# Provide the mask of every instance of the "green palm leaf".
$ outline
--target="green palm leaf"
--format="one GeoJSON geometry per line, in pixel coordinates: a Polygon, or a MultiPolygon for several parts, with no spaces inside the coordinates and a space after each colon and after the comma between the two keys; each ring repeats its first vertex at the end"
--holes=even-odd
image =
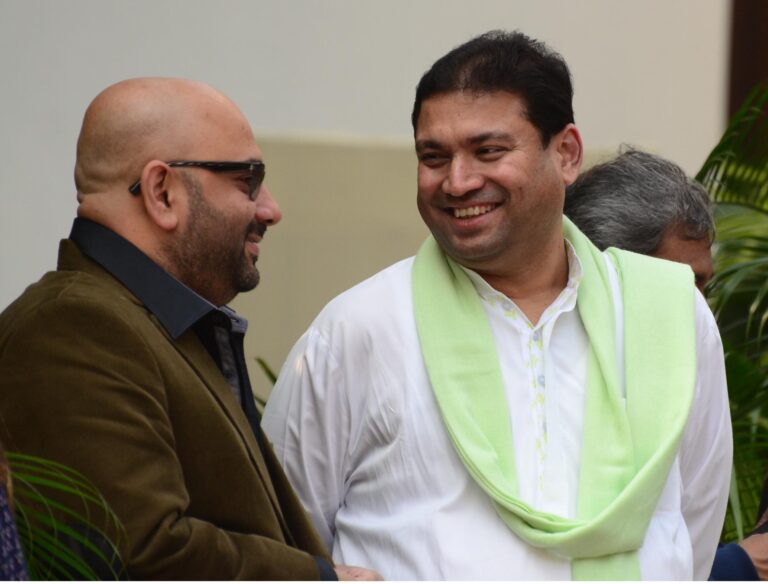
{"type": "Polygon", "coordinates": [[[733,117],[721,140],[711,153],[696,177],[709,191],[714,201],[721,203],[731,203],[753,208],[763,212],[768,212],[768,132],[768,83],[761,83],[751,92],[742,106],[733,117]]]}
{"type": "Polygon", "coordinates": [[[721,140],[711,153],[696,177],[708,190],[716,206],[717,241],[714,247],[715,277],[707,288],[708,299],[717,319],[724,345],[734,441],[733,483],[723,536],[724,541],[740,539],[754,526],[768,464],[768,315],[768,83],[762,83],[755,88],[731,121],[721,140]]]}
{"type": "Polygon", "coordinates": [[[31,580],[76,580],[119,579],[124,576],[116,544],[111,538],[119,539],[125,534],[122,525],[106,501],[92,483],[75,470],[52,461],[18,453],[7,452],[14,488],[14,497],[17,527],[31,580]]]}

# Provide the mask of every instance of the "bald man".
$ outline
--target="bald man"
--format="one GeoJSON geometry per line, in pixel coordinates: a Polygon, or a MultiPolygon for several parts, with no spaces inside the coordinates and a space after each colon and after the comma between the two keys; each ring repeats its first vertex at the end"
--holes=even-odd
{"type": "MultiPolygon", "coordinates": [[[[225,306],[239,293],[253,289],[260,280],[255,264],[266,229],[280,222],[281,212],[264,182],[265,166],[248,121],[228,98],[205,84],[179,79],[134,79],[115,84],[98,95],[87,109],[77,147],[75,177],[79,207],[70,236],[61,242],[57,270],[47,274],[0,314],[0,434],[10,450],[41,456],[74,468],[95,484],[119,518],[125,530],[110,529],[92,507],[82,511],[103,533],[91,531],[89,537],[103,552],[106,540],[115,540],[128,576],[134,579],[298,579],[368,579],[378,575],[360,568],[334,566],[307,519],[261,431],[246,369],[242,343],[248,322],[225,306]]],[[[77,519],[64,518],[82,531],[77,519]]],[[[80,508],[75,499],[63,503],[80,508]]]]}

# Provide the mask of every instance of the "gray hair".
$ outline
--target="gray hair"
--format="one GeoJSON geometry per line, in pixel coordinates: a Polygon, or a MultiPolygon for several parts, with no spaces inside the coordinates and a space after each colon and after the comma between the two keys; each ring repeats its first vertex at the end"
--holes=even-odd
{"type": "Polygon", "coordinates": [[[667,231],[677,230],[690,239],[714,238],[714,222],[711,203],[708,194],[702,185],[689,178],[679,166],[661,157],[634,149],[627,148],[611,161],[595,166],[582,174],[567,188],[564,213],[601,249],[615,247],[643,254],[652,254],[657,248],[667,231]]]}

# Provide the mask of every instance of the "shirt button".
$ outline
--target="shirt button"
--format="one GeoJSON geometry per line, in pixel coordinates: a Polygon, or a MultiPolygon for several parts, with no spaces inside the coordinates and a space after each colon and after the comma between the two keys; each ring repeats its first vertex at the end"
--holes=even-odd
{"type": "Polygon", "coordinates": [[[539,385],[543,387],[545,386],[545,379],[544,375],[539,375],[537,380],[539,385]]]}
{"type": "Polygon", "coordinates": [[[533,335],[533,339],[538,342],[541,338],[541,334],[540,330],[536,330],[533,335]]]}

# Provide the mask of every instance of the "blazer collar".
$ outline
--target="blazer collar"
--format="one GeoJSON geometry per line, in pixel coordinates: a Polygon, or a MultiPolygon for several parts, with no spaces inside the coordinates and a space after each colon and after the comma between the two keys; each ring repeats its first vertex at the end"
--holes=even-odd
{"type": "Polygon", "coordinates": [[[203,298],[163,269],[130,242],[104,226],[83,218],[76,218],[69,237],[84,254],[93,260],[119,281],[154,314],[171,337],[175,340],[205,315],[219,309],[203,298]]]}
{"type": "MultiPolygon", "coordinates": [[[[241,318],[233,318],[234,313],[226,307],[217,308],[163,270],[130,242],[108,229],[94,222],[79,218],[74,223],[70,239],[81,252],[114,277],[154,315],[154,320],[174,342],[174,346],[199,377],[239,434],[259,475],[267,490],[275,512],[285,532],[289,533],[254,431],[221,372],[193,329],[193,325],[213,311],[226,316],[234,328],[244,332],[248,322],[241,318]]],[[[68,249],[65,239],[60,252],[59,269],[72,269],[78,262],[68,249]]]]}

